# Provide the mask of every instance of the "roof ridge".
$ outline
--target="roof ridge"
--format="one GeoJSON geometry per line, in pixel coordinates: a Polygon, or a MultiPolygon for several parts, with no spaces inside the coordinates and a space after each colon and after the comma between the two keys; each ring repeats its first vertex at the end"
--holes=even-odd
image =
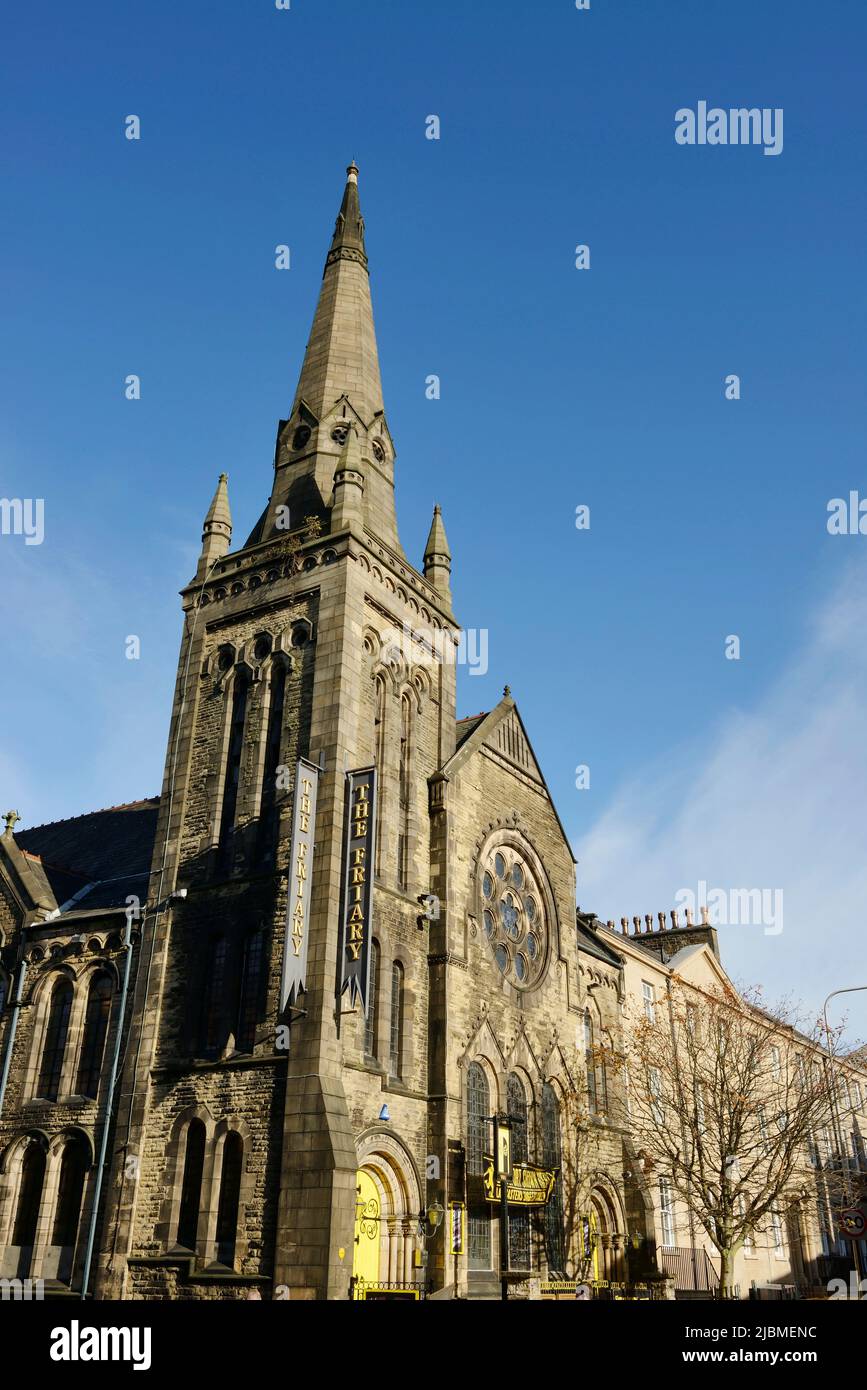
{"type": "Polygon", "coordinates": [[[107,813],[113,811],[122,811],[136,807],[143,807],[150,804],[159,805],[160,795],[150,797],[142,798],[129,802],[95,809],[72,816],[59,818],[51,821],[25,827],[19,834],[26,833],[72,822],[89,816],[107,813]]]}

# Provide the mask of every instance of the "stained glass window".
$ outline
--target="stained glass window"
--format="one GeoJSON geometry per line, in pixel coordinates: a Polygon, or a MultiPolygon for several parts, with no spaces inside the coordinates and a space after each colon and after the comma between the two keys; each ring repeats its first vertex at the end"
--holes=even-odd
{"type": "MultiPolygon", "coordinates": [[[[467,1171],[471,1176],[483,1173],[484,1156],[489,1144],[490,1093],[486,1076],[481,1066],[474,1062],[469,1065],[467,1075],[467,1171]]],[[[471,1204],[468,1215],[468,1244],[469,1266],[470,1270],[485,1270],[491,1268],[491,1233],[490,1216],[485,1201],[471,1204]]]]}
{"type": "Polygon", "coordinates": [[[542,1132],[543,1166],[558,1170],[551,1196],[545,1208],[545,1238],[546,1254],[549,1271],[554,1274],[563,1274],[565,1265],[563,1222],[562,1176],[559,1170],[561,1166],[561,1141],[559,1104],[553,1087],[547,1081],[542,1088],[542,1132]]]}
{"type": "Polygon", "coordinates": [[[364,1046],[365,1054],[370,1057],[377,1057],[378,1000],[380,949],[378,940],[373,939],[371,946],[368,1005],[365,1021],[364,1046]]]}
{"type": "MultiPolygon", "coordinates": [[[[510,1074],[507,1081],[507,1112],[512,1122],[511,1143],[513,1164],[528,1162],[528,1109],[525,1088],[520,1078],[514,1074],[510,1074]]],[[[509,1265],[511,1270],[523,1271],[531,1269],[530,1219],[529,1212],[514,1208],[509,1214],[509,1265]]]]}
{"type": "Polygon", "coordinates": [[[392,1077],[401,1076],[403,1020],[403,966],[398,962],[393,962],[392,972],[389,1069],[392,1077]]]}
{"type": "Polygon", "coordinates": [[[540,978],[545,962],[546,931],[544,910],[540,905],[543,899],[536,876],[528,864],[510,844],[494,852],[483,867],[480,885],[482,902],[482,921],[485,935],[491,942],[497,966],[510,983],[519,988],[528,988],[540,978]]]}

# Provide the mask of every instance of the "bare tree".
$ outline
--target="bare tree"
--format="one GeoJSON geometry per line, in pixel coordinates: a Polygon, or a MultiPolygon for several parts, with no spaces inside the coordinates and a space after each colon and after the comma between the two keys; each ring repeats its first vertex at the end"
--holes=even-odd
{"type": "Polygon", "coordinates": [[[668,1179],[672,1190],[707,1234],[720,1259],[720,1297],[732,1297],[733,1257],[757,1232],[771,1228],[816,1191],[816,1169],[820,1165],[819,1138],[832,1122],[832,1100],[818,1023],[808,1032],[799,1031],[791,1006],[766,1009],[757,990],[741,996],[730,988],[702,990],[673,981],[666,1000],[625,1013],[622,1051],[617,1060],[628,1096],[629,1124],[636,1147],[645,1155],[645,1171],[668,1179]]]}

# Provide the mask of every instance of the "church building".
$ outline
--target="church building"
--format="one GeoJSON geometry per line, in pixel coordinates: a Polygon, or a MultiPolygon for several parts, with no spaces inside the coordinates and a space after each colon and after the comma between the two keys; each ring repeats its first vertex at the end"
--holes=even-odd
{"type": "Polygon", "coordinates": [[[9,812],[0,855],[0,1274],[110,1299],[521,1297],[532,1279],[551,1284],[586,1273],[591,1228],[595,1276],[624,1281],[654,1220],[645,1196],[629,1184],[628,1137],[594,1059],[614,1039],[624,985],[622,956],[576,910],[575,861],[510,690],[491,711],[458,719],[455,669],[460,630],[451,595],[452,557],[438,506],[419,565],[402,550],[393,498],[400,476],[381,385],[357,167],[350,165],[294,400],[278,427],[270,496],[250,535],[235,547],[226,476],[221,476],[204,524],[198,569],[183,592],[180,650],[161,797],[20,831],[9,812]],[[501,1180],[501,1146],[511,1146],[510,1179],[501,1180]]]}

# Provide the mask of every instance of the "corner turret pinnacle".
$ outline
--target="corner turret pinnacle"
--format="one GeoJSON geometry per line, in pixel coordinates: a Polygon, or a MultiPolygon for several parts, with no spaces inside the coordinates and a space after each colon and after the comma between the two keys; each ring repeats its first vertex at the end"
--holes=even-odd
{"type": "Polygon", "coordinates": [[[450,597],[451,554],[439,505],[435,505],[432,521],[423,557],[423,571],[425,576],[436,589],[450,597]]]}
{"type": "Polygon", "coordinates": [[[232,530],[232,522],[229,504],[226,473],[220,473],[216,490],[203,525],[202,544],[198,573],[203,574],[209,569],[213,562],[227,553],[230,545],[232,530]]]}

